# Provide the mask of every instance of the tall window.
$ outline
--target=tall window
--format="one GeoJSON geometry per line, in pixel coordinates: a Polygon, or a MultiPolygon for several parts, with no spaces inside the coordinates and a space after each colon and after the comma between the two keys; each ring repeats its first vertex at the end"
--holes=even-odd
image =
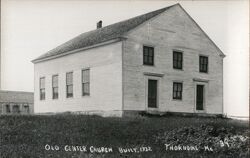
{"type": "Polygon", "coordinates": [[[174,51],[173,52],[173,68],[176,69],[182,69],[182,67],[183,57],[182,52],[174,51]]]}
{"type": "Polygon", "coordinates": [[[204,72],[207,73],[208,71],[208,57],[204,56],[200,56],[199,59],[199,70],[200,72],[204,72]]]}
{"type": "Polygon", "coordinates": [[[143,46],[143,64],[146,65],[154,65],[154,48],[153,47],[143,46]]]}
{"type": "Polygon", "coordinates": [[[70,72],[66,73],[66,97],[68,98],[73,97],[73,72],[70,72]]]}
{"type": "Polygon", "coordinates": [[[52,78],[52,98],[54,99],[58,99],[58,75],[53,75],[52,78]]]}
{"type": "Polygon", "coordinates": [[[173,99],[176,99],[181,100],[182,98],[182,83],[180,82],[173,82],[173,99]]]}
{"type": "Polygon", "coordinates": [[[88,95],[90,95],[90,73],[89,69],[84,69],[86,70],[82,70],[82,94],[83,96],[88,95]]]}
{"type": "Polygon", "coordinates": [[[43,78],[40,78],[40,100],[45,100],[45,77],[41,77],[43,78]]]}

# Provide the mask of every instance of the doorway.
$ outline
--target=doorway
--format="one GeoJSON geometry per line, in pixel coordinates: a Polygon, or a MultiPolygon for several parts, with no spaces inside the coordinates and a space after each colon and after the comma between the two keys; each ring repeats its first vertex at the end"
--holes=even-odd
{"type": "Polygon", "coordinates": [[[148,82],[148,108],[157,108],[157,80],[155,80],[149,79],[148,82]]]}
{"type": "Polygon", "coordinates": [[[196,110],[204,110],[204,85],[196,85],[196,110]]]}

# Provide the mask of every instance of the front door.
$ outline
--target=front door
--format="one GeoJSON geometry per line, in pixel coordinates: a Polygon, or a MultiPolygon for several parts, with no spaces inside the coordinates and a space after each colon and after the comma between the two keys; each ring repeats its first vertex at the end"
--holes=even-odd
{"type": "Polygon", "coordinates": [[[196,88],[196,110],[204,110],[204,85],[197,85],[196,88]]]}
{"type": "Polygon", "coordinates": [[[157,108],[157,80],[150,80],[152,79],[148,80],[148,107],[151,108],[157,108]]]}

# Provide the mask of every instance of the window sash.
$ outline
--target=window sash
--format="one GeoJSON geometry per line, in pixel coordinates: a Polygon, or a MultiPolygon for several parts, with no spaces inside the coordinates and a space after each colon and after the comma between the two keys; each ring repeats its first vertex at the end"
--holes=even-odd
{"type": "Polygon", "coordinates": [[[178,69],[182,69],[182,65],[183,57],[182,52],[173,51],[173,68],[178,69]]]}
{"type": "Polygon", "coordinates": [[[53,99],[58,99],[58,87],[53,87],[52,89],[53,93],[52,91],[53,95],[53,99]]]}
{"type": "Polygon", "coordinates": [[[200,69],[199,67],[201,73],[202,72],[208,72],[208,57],[204,56],[200,56],[199,62],[200,64],[199,63],[200,67],[199,65],[200,69]]]}
{"type": "Polygon", "coordinates": [[[58,75],[54,75],[53,77],[52,75],[52,87],[58,87],[58,75]]]}
{"type": "Polygon", "coordinates": [[[72,97],[73,97],[73,84],[69,85],[67,85],[66,87],[67,95],[66,93],[67,97],[67,98],[72,97]]]}
{"type": "Polygon", "coordinates": [[[154,48],[153,47],[143,46],[143,64],[146,65],[154,65],[154,48]]]}
{"type": "Polygon", "coordinates": [[[45,100],[45,88],[41,88],[40,91],[40,100],[45,100]]]}
{"type": "Polygon", "coordinates": [[[173,99],[180,99],[181,101],[182,97],[182,83],[174,82],[173,85],[173,99]]]}
{"type": "Polygon", "coordinates": [[[70,73],[66,73],[66,85],[69,85],[73,84],[73,72],[68,72],[70,73]]]}
{"type": "Polygon", "coordinates": [[[45,77],[41,77],[43,78],[40,78],[40,89],[45,88],[45,77]]]}
{"type": "Polygon", "coordinates": [[[82,83],[88,83],[90,80],[90,78],[89,74],[90,76],[89,69],[85,69],[87,70],[82,70],[82,83]]]}
{"type": "Polygon", "coordinates": [[[83,96],[91,94],[90,93],[90,83],[89,82],[87,83],[82,83],[82,94],[83,96]]]}

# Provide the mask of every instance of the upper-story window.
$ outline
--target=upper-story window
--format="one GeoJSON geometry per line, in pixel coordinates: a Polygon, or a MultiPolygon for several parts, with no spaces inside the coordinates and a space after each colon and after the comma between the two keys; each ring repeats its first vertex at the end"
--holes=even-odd
{"type": "Polygon", "coordinates": [[[40,100],[45,100],[45,77],[41,77],[40,80],[40,100]]]}
{"type": "Polygon", "coordinates": [[[82,96],[89,95],[90,95],[90,70],[88,69],[84,69],[86,70],[82,70],[82,96]]]}
{"type": "Polygon", "coordinates": [[[66,73],[66,97],[68,98],[73,97],[73,72],[70,72],[66,73]]]}
{"type": "Polygon", "coordinates": [[[183,57],[183,53],[178,51],[173,51],[173,68],[176,69],[182,69],[183,57]]]}
{"type": "Polygon", "coordinates": [[[200,72],[204,72],[207,73],[208,71],[208,57],[206,56],[199,56],[199,70],[200,72]]]}
{"type": "Polygon", "coordinates": [[[144,46],[143,47],[143,64],[146,65],[154,65],[154,47],[144,46]]]}
{"type": "Polygon", "coordinates": [[[53,75],[52,78],[52,98],[54,99],[58,99],[58,75],[53,75]]]}
{"type": "Polygon", "coordinates": [[[180,82],[173,82],[173,99],[183,100],[182,99],[182,83],[180,82]]]}

